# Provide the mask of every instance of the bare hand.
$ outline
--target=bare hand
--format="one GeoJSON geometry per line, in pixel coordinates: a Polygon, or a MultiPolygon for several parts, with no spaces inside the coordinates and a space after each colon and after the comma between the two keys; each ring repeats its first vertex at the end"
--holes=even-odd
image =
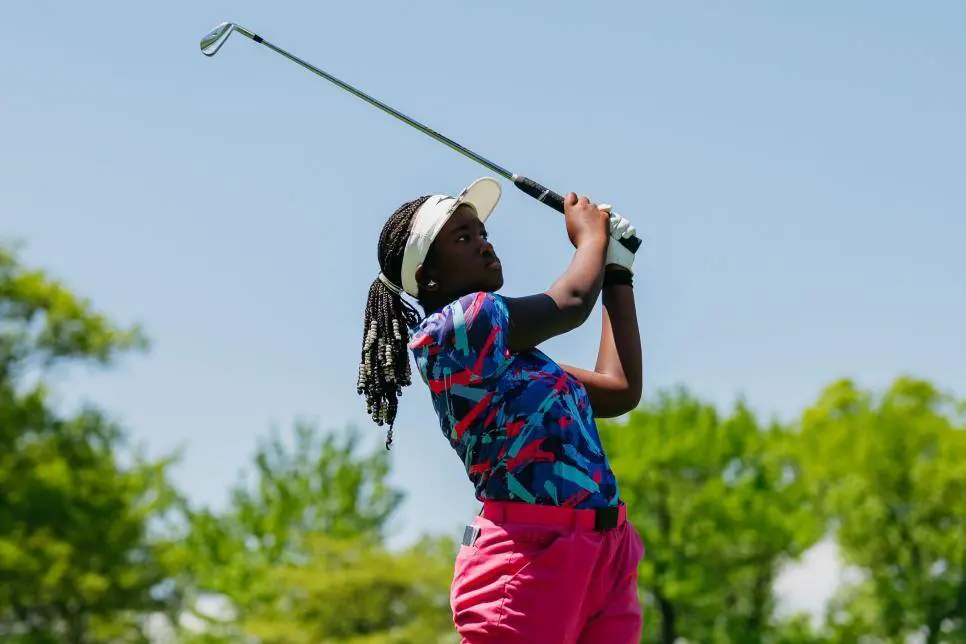
{"type": "Polygon", "coordinates": [[[609,232],[609,213],[602,210],[585,196],[578,198],[575,193],[569,192],[564,200],[565,220],[569,239],[576,248],[585,243],[595,241],[602,241],[606,243],[609,232]]]}

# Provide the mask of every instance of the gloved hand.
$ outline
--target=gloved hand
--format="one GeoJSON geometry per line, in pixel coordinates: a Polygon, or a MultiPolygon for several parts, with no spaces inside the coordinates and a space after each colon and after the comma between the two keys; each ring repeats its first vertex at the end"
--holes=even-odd
{"type": "Polygon", "coordinates": [[[597,206],[610,214],[610,237],[604,266],[617,265],[633,273],[633,263],[636,255],[616,240],[635,236],[636,228],[624,217],[611,211],[612,206],[608,204],[602,204],[597,206]]]}

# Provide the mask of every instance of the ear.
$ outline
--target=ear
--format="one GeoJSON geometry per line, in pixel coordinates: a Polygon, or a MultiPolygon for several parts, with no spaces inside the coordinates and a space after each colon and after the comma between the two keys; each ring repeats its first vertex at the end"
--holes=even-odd
{"type": "Polygon", "coordinates": [[[433,277],[431,269],[426,268],[424,264],[420,264],[416,269],[415,273],[415,277],[421,291],[434,292],[439,289],[439,282],[433,277]]]}

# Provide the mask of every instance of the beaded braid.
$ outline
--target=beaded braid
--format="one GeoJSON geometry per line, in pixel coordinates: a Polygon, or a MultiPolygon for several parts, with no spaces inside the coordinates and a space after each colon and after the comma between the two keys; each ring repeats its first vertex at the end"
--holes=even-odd
{"type": "MultiPolygon", "coordinates": [[[[402,394],[402,388],[411,384],[411,371],[408,350],[408,329],[418,323],[419,316],[415,308],[377,278],[370,286],[364,317],[364,333],[356,392],[365,396],[368,413],[377,425],[389,424],[385,448],[391,447],[393,426],[398,408],[398,399],[402,394]]],[[[396,285],[400,285],[403,256],[414,213],[430,196],[423,196],[401,205],[384,225],[378,243],[378,262],[383,275],[396,285]]]]}

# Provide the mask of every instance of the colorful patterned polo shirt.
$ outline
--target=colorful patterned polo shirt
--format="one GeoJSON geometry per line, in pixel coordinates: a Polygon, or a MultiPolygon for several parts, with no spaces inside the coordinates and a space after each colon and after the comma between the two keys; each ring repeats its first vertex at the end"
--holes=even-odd
{"type": "Polygon", "coordinates": [[[411,332],[410,343],[422,380],[428,385],[442,432],[463,462],[479,500],[515,501],[580,508],[596,508],[618,505],[618,485],[600,442],[588,395],[582,383],[538,349],[511,353],[508,347],[509,312],[501,295],[479,292],[464,296],[428,316],[411,332]]]}

